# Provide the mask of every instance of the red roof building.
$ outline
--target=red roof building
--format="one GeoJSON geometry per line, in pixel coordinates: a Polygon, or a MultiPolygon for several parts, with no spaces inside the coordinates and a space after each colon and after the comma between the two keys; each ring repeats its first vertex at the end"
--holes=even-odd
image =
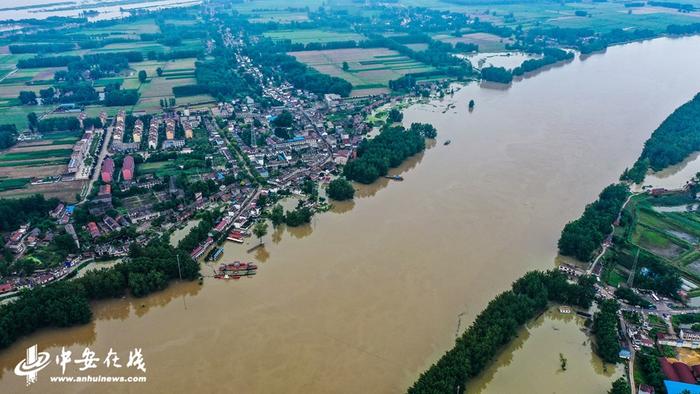
{"type": "Polygon", "coordinates": [[[104,183],[110,183],[112,180],[112,178],[114,170],[114,161],[110,158],[106,158],[103,163],[101,173],[101,178],[104,183]]]}
{"type": "Polygon", "coordinates": [[[700,377],[700,365],[695,365],[691,367],[691,368],[696,378],[700,377]]]}
{"type": "Polygon", "coordinates": [[[680,381],[686,383],[691,384],[695,384],[698,382],[693,375],[690,368],[687,364],[680,362],[674,362],[672,365],[677,374],[680,379],[680,381]]]}
{"type": "Polygon", "coordinates": [[[122,179],[125,181],[130,181],[133,179],[134,171],[134,160],[132,156],[128,155],[124,158],[122,169],[122,179]]]}
{"type": "Polygon", "coordinates": [[[665,358],[661,357],[660,356],[658,360],[660,364],[660,366],[664,374],[668,379],[669,380],[676,381],[680,381],[680,379],[676,371],[673,367],[665,358]]]}
{"type": "Polygon", "coordinates": [[[89,222],[87,226],[90,234],[93,238],[96,238],[100,236],[100,232],[98,227],[96,223],[94,222],[89,222]]]}

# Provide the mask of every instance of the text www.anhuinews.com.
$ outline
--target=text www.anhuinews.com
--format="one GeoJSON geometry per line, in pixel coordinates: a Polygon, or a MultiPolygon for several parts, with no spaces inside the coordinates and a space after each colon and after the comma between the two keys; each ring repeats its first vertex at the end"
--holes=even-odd
{"type": "Polygon", "coordinates": [[[87,375],[89,376],[54,376],[50,377],[50,382],[55,383],[144,383],[148,380],[146,376],[102,376],[104,375],[93,376],[87,375]]]}

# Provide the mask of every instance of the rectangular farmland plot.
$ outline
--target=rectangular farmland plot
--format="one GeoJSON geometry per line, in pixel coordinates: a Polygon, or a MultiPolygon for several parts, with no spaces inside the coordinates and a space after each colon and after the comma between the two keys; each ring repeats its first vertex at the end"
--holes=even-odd
{"type": "MultiPolygon", "coordinates": [[[[376,93],[376,89],[387,89],[389,81],[399,78],[407,74],[434,70],[431,66],[416,61],[387,48],[348,48],[343,49],[289,52],[295,58],[322,73],[341,78],[349,82],[356,89],[367,90],[376,93]],[[348,70],[343,70],[343,62],[348,62],[348,70]]],[[[357,91],[352,93],[357,96],[357,91]]]]}

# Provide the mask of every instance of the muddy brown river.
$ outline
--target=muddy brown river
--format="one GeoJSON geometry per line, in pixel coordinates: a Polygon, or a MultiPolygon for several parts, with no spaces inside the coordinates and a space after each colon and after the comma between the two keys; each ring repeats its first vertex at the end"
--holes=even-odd
{"type": "MultiPolygon", "coordinates": [[[[130,348],[143,348],[148,383],[90,384],[51,383],[48,377],[62,374],[54,363],[38,373],[38,380],[26,392],[113,392],[360,393],[401,393],[452,344],[456,335],[468,325],[489,300],[528,270],[553,268],[556,256],[556,242],[564,223],[580,215],[585,205],[635,160],[649,134],[674,109],[700,91],[700,37],[676,39],[662,39],[610,48],[606,53],[575,61],[514,83],[509,89],[491,89],[472,84],[441,101],[414,105],[405,111],[405,122],[432,122],[440,132],[436,144],[395,171],[404,175],[405,182],[382,181],[361,189],[356,200],[315,217],[311,226],[291,231],[281,228],[266,236],[266,248],[246,257],[247,245],[227,245],[224,260],[251,259],[260,265],[257,277],[235,281],[206,279],[202,287],[195,283],[178,284],[145,299],[126,299],[96,303],[93,323],[72,329],[46,330],[24,339],[0,353],[0,392],[25,392],[25,380],[12,371],[33,343],[54,357],[65,345],[77,358],[87,345],[102,359],[112,347],[124,362],[130,348]],[[466,108],[470,98],[477,103],[473,113],[466,108]]],[[[557,375],[559,351],[568,357],[571,382],[596,382],[577,386],[577,392],[599,392],[618,374],[602,371],[577,327],[561,323],[571,335],[549,341],[545,338],[553,324],[549,316],[522,335],[539,340],[506,348],[494,366],[470,386],[482,392],[501,392],[521,377],[538,376],[539,392],[556,392],[566,386],[557,375]],[[537,352],[550,344],[561,347],[545,367],[516,360],[537,360],[537,352]]],[[[90,375],[145,375],[106,368],[100,364],[90,375]]],[[[65,375],[86,375],[70,365],[65,375]]]]}

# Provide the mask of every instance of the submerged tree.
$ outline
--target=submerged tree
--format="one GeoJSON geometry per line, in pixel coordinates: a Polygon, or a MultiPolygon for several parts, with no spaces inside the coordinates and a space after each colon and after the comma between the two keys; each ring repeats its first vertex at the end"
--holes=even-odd
{"type": "Polygon", "coordinates": [[[327,189],[328,196],[334,200],[341,201],[346,200],[353,199],[355,191],[351,183],[343,178],[338,178],[332,181],[331,181],[327,189]]]}
{"type": "Polygon", "coordinates": [[[567,360],[563,355],[562,353],[559,354],[561,370],[564,371],[566,371],[567,364],[567,360]]]}
{"type": "Polygon", "coordinates": [[[254,235],[258,238],[261,245],[263,244],[262,238],[267,234],[268,226],[266,222],[264,221],[259,221],[254,225],[253,230],[254,235]]]}

